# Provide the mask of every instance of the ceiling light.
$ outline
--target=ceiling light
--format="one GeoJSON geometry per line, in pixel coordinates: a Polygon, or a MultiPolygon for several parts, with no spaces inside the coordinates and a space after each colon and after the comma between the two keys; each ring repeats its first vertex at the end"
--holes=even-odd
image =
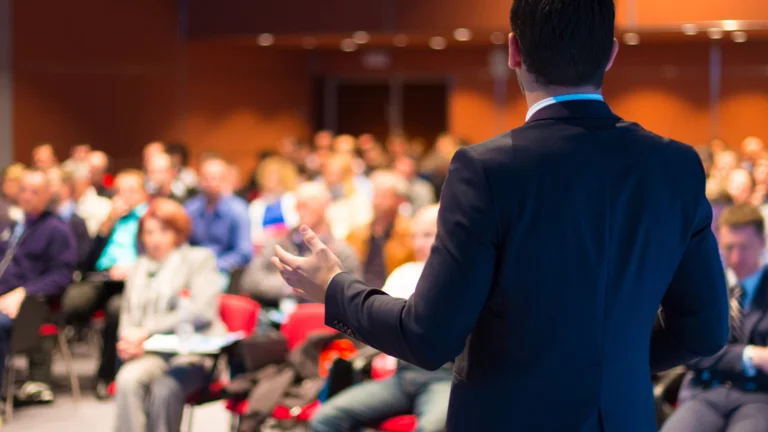
{"type": "Polygon", "coordinates": [[[370,41],[370,34],[364,31],[358,31],[353,34],[352,40],[357,44],[364,44],[370,41]]]}
{"type": "Polygon", "coordinates": [[[302,40],[302,47],[306,49],[312,49],[316,48],[317,44],[317,39],[313,37],[307,37],[302,40]]]}
{"type": "Polygon", "coordinates": [[[688,35],[690,36],[695,35],[698,33],[698,27],[694,24],[686,24],[682,26],[682,30],[683,34],[688,35]]]}
{"type": "Polygon", "coordinates": [[[739,22],[735,20],[726,20],[722,22],[723,29],[726,31],[735,31],[739,30],[740,26],[739,22]]]}
{"type": "Polygon", "coordinates": [[[345,39],[341,41],[340,46],[341,50],[345,52],[352,52],[357,50],[358,49],[358,45],[354,40],[350,39],[345,39]]]}
{"type": "Polygon", "coordinates": [[[490,39],[493,44],[499,45],[504,44],[507,42],[507,38],[504,33],[500,32],[495,32],[490,35],[490,39]]]}
{"type": "Polygon", "coordinates": [[[454,38],[459,41],[468,41],[472,39],[472,31],[468,29],[464,28],[457,28],[453,33],[454,38]]]}
{"type": "Polygon", "coordinates": [[[429,43],[430,48],[437,50],[441,50],[446,48],[447,44],[447,40],[443,37],[438,36],[430,38],[429,43]]]}
{"type": "Polygon", "coordinates": [[[718,39],[722,39],[724,33],[722,29],[718,28],[709,28],[707,31],[708,38],[716,40],[718,39]]]}
{"type": "Polygon", "coordinates": [[[746,42],[748,38],[748,34],[746,32],[742,31],[737,31],[732,33],[731,32],[731,37],[734,42],[738,43],[742,43],[746,42]]]}
{"type": "Polygon", "coordinates": [[[623,39],[624,43],[628,45],[633,46],[639,45],[640,41],[640,35],[636,33],[627,33],[623,35],[623,39]]]}
{"type": "Polygon", "coordinates": [[[409,43],[409,38],[407,35],[403,34],[397,34],[393,39],[393,44],[398,47],[404,47],[408,45],[409,43]]]}
{"type": "Polygon", "coordinates": [[[260,46],[269,46],[274,44],[275,40],[275,39],[274,35],[267,33],[263,33],[258,36],[257,41],[260,46]]]}

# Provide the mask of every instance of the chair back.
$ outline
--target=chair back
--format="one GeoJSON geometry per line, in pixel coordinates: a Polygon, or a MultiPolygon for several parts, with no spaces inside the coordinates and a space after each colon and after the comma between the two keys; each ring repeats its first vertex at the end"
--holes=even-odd
{"type": "Polygon", "coordinates": [[[280,331],[286,339],[289,351],[291,351],[306,340],[308,335],[313,332],[320,331],[326,331],[333,334],[335,330],[324,325],[325,315],[324,305],[318,304],[307,303],[297,305],[296,309],[292,312],[285,323],[281,326],[280,331]]]}
{"type": "Polygon", "coordinates": [[[261,307],[259,303],[249,298],[241,296],[229,294],[221,294],[219,297],[219,312],[222,320],[230,332],[243,332],[247,336],[252,335],[255,330],[259,312],[261,307]]]}

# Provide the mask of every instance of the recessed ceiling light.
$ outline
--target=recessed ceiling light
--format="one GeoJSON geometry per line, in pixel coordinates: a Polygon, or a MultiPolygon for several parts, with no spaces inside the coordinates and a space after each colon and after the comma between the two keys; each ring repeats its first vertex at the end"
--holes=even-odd
{"type": "Polygon", "coordinates": [[[633,46],[639,45],[640,41],[640,35],[636,33],[627,33],[623,35],[623,39],[624,43],[628,45],[633,46]]]}
{"type": "Polygon", "coordinates": [[[399,34],[393,37],[393,44],[398,47],[404,47],[408,45],[409,43],[409,38],[407,35],[403,34],[399,34]]]}
{"type": "Polygon", "coordinates": [[[695,35],[698,33],[698,27],[694,24],[686,24],[682,26],[682,30],[683,34],[688,35],[690,36],[695,35]]]}
{"type": "Polygon", "coordinates": [[[258,36],[257,41],[259,45],[264,46],[269,46],[274,44],[275,40],[275,39],[274,35],[267,33],[263,33],[258,36]]]}
{"type": "Polygon", "coordinates": [[[709,28],[707,31],[708,38],[716,40],[718,39],[722,39],[722,38],[724,34],[723,29],[717,28],[709,28]]]}
{"type": "Polygon", "coordinates": [[[495,32],[490,35],[490,39],[493,44],[499,45],[504,44],[507,42],[507,38],[504,33],[500,32],[495,32]]]}
{"type": "Polygon", "coordinates": [[[370,34],[364,31],[358,31],[353,34],[352,40],[357,44],[364,44],[369,42],[370,40],[370,34]]]}
{"type": "Polygon", "coordinates": [[[354,40],[350,39],[345,39],[341,41],[340,45],[340,49],[345,52],[352,52],[357,50],[358,49],[358,45],[354,40]]]}
{"type": "Polygon", "coordinates": [[[464,28],[459,28],[454,31],[453,35],[456,40],[461,41],[468,41],[472,39],[472,31],[468,29],[464,28]]]}
{"type": "Polygon", "coordinates": [[[446,48],[447,44],[447,40],[443,37],[438,36],[430,38],[429,43],[430,48],[437,50],[441,50],[446,48]]]}
{"type": "Polygon", "coordinates": [[[302,47],[306,49],[312,49],[316,48],[317,44],[317,39],[313,37],[307,37],[302,40],[302,47]]]}
{"type": "Polygon", "coordinates": [[[724,20],[722,23],[723,29],[726,31],[736,31],[740,29],[740,22],[735,20],[724,20]]]}
{"type": "Polygon", "coordinates": [[[747,41],[748,39],[748,35],[746,32],[742,31],[737,31],[732,33],[731,32],[731,37],[734,42],[739,43],[743,43],[747,41]]]}

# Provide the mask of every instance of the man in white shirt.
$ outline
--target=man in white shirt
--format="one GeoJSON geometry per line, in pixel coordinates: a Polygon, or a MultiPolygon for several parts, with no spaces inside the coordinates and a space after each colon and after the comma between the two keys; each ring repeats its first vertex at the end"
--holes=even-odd
{"type": "MultiPolygon", "coordinates": [[[[424,432],[444,431],[445,427],[452,376],[452,365],[447,365],[435,371],[427,371],[404,362],[400,361],[396,374],[388,379],[377,381],[367,381],[349,388],[335,396],[322,405],[312,418],[311,427],[313,432],[345,432],[358,430],[362,427],[371,426],[395,416],[413,412],[417,417],[418,430],[424,432]]],[[[409,298],[413,293],[430,252],[437,230],[438,204],[425,207],[416,214],[412,222],[413,245],[415,261],[401,265],[388,277],[382,290],[395,297],[409,298]]]]}

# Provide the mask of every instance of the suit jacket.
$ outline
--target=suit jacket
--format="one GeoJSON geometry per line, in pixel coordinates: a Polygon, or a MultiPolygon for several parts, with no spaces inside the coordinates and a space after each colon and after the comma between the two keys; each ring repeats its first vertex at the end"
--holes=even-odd
{"type": "Polygon", "coordinates": [[[76,244],[77,254],[76,270],[82,273],[88,271],[88,259],[91,248],[92,242],[93,241],[89,234],[86,222],[81,217],[74,213],[70,218],[68,223],[76,244]]]}
{"type": "Polygon", "coordinates": [[[715,355],[710,357],[699,359],[689,364],[690,371],[687,375],[681,387],[680,397],[681,401],[688,399],[709,388],[721,385],[727,385],[749,391],[759,391],[765,393],[768,398],[768,375],[758,370],[756,376],[748,377],[744,368],[743,359],[743,352],[746,345],[768,346],[768,274],[764,271],[753,300],[749,308],[744,311],[741,321],[742,330],[740,336],[731,334],[727,345],[715,355]]]}
{"type": "Polygon", "coordinates": [[[717,353],[726,342],[728,331],[728,300],[717,247],[711,228],[711,208],[705,197],[705,173],[694,148],[653,134],[618,117],[602,101],[573,101],[544,106],[523,126],[484,143],[460,149],[455,155],[443,190],[435,244],[413,296],[407,300],[391,298],[344,273],[334,276],[326,292],[326,323],[382,351],[426,369],[436,369],[457,356],[446,430],[593,431],[656,431],[651,372],[717,353]]]}
{"type": "MultiPolygon", "coordinates": [[[[389,237],[384,244],[383,252],[384,262],[386,269],[386,274],[389,275],[398,267],[413,260],[413,251],[410,224],[410,220],[403,216],[397,216],[393,226],[389,237]]],[[[371,235],[371,226],[368,224],[353,229],[346,238],[346,242],[352,247],[357,254],[358,258],[361,263],[366,263],[370,249],[371,235]]]]}
{"type": "Polygon", "coordinates": [[[182,245],[173,252],[161,264],[157,265],[145,255],[140,256],[126,281],[122,301],[119,329],[121,335],[132,329],[142,329],[151,335],[173,333],[180,322],[182,317],[178,309],[180,291],[186,289],[190,291],[192,309],[190,313],[196,332],[209,335],[226,334],[226,328],[220,319],[218,297],[220,293],[221,277],[216,265],[216,259],[212,252],[204,248],[182,245]]]}

